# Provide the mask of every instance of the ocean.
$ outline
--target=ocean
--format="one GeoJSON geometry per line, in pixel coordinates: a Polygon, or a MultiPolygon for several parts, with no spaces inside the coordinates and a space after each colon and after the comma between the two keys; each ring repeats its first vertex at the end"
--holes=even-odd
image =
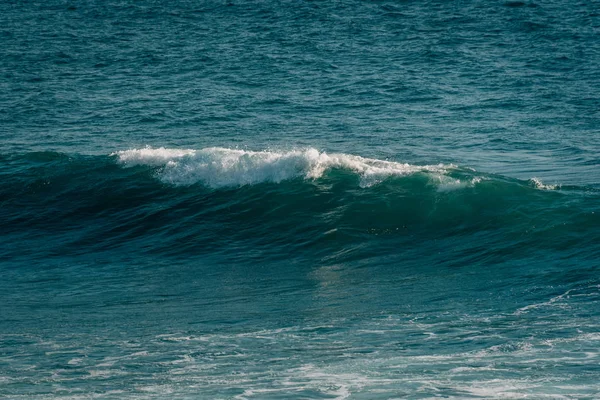
{"type": "Polygon", "coordinates": [[[592,399],[600,397],[600,3],[596,1],[452,1],[262,0],[178,1],[4,0],[0,4],[0,399],[326,399],[475,398],[592,399]]]}

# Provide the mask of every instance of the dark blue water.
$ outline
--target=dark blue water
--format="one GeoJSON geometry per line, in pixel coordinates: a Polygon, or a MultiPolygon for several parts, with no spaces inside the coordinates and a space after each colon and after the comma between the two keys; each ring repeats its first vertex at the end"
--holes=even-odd
{"type": "Polygon", "coordinates": [[[563,398],[598,398],[600,392],[600,3],[557,1],[219,1],[59,1],[29,2],[14,0],[0,2],[0,397],[13,399],[164,398],[214,399],[563,398]]]}

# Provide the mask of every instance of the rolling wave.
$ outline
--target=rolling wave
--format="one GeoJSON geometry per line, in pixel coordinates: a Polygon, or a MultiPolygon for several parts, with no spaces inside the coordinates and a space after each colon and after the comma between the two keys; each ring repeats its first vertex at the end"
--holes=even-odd
{"type": "Polygon", "coordinates": [[[45,180],[58,182],[65,179],[75,179],[84,174],[97,184],[133,174],[138,179],[151,178],[165,184],[177,187],[200,185],[210,189],[232,189],[244,186],[299,180],[308,183],[317,183],[321,180],[357,180],[359,188],[368,188],[386,182],[394,181],[398,186],[413,180],[427,182],[428,186],[442,192],[453,189],[470,188],[486,182],[488,186],[501,184],[507,187],[525,187],[544,190],[578,191],[595,192],[589,187],[564,186],[544,182],[534,177],[525,181],[497,175],[482,173],[470,168],[459,167],[453,164],[419,165],[363,157],[355,155],[339,153],[330,154],[311,148],[286,151],[252,151],[214,147],[197,150],[189,149],[148,148],[116,151],[107,156],[98,156],[49,152],[38,152],[8,155],[0,155],[0,172],[4,179],[4,187],[17,177],[21,186],[30,186],[45,180]]]}
{"type": "MultiPolygon", "coordinates": [[[[362,246],[367,242],[388,246],[386,251],[392,251],[400,243],[410,246],[411,241],[471,237],[495,243],[521,243],[525,248],[590,243],[598,239],[599,194],[588,188],[555,186],[533,179],[525,181],[484,173],[452,165],[413,165],[344,154],[329,154],[310,149],[281,152],[211,148],[196,150],[147,148],[122,151],[103,156],[70,155],[48,152],[3,156],[0,161],[0,229],[25,247],[30,240],[47,237],[48,248],[38,248],[45,254],[62,247],[64,251],[102,251],[133,244],[142,251],[176,254],[195,252],[227,251],[231,246],[254,250],[280,247],[278,253],[309,251],[313,254],[330,253],[344,247],[362,246]]],[[[11,257],[18,253],[18,249],[7,249],[11,257]]]]}

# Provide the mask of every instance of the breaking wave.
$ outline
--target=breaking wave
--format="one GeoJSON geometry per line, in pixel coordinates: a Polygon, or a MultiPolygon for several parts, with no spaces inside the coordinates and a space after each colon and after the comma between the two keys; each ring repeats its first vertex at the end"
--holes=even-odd
{"type": "Polygon", "coordinates": [[[188,149],[145,148],[121,151],[101,156],[46,152],[0,155],[0,231],[21,239],[24,232],[35,241],[32,231],[45,238],[42,246],[19,239],[27,249],[7,248],[4,257],[17,257],[37,250],[42,258],[59,251],[63,253],[106,251],[135,244],[135,248],[148,253],[181,255],[228,250],[233,246],[276,253],[303,252],[311,256],[356,247],[367,253],[348,253],[350,257],[370,257],[374,254],[393,254],[401,243],[410,247],[415,240],[432,241],[474,235],[489,244],[518,243],[519,248],[591,246],[597,239],[599,195],[593,188],[548,185],[536,179],[520,180],[453,165],[417,165],[336,153],[329,154],[312,148],[287,151],[253,151],[222,148],[188,149]]]}
{"type": "Polygon", "coordinates": [[[320,152],[313,148],[281,152],[273,151],[250,151],[215,147],[198,150],[184,150],[161,148],[148,148],[119,151],[113,154],[122,165],[131,166],[137,165],[162,166],[159,176],[162,181],[177,185],[187,185],[201,183],[214,188],[247,185],[265,182],[280,182],[294,178],[313,179],[321,178],[327,171],[336,169],[348,171],[358,175],[362,186],[370,186],[390,176],[403,176],[419,173],[427,173],[441,184],[459,184],[455,181],[442,178],[448,171],[457,168],[453,165],[431,165],[419,166],[346,154],[320,152]]]}

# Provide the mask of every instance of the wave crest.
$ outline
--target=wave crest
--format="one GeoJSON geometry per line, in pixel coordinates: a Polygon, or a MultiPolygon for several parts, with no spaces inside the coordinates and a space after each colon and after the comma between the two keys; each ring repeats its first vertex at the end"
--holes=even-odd
{"type": "Polygon", "coordinates": [[[162,181],[177,185],[187,185],[202,183],[213,188],[254,184],[264,182],[279,182],[295,178],[314,179],[322,177],[325,172],[334,169],[347,170],[360,176],[362,186],[370,186],[390,176],[403,176],[421,172],[437,174],[438,178],[455,166],[451,165],[433,165],[419,166],[346,154],[328,154],[312,148],[280,152],[276,151],[252,151],[214,147],[198,150],[184,149],[152,148],[134,149],[113,153],[121,164],[130,166],[137,165],[162,166],[159,176],[162,181]]]}

